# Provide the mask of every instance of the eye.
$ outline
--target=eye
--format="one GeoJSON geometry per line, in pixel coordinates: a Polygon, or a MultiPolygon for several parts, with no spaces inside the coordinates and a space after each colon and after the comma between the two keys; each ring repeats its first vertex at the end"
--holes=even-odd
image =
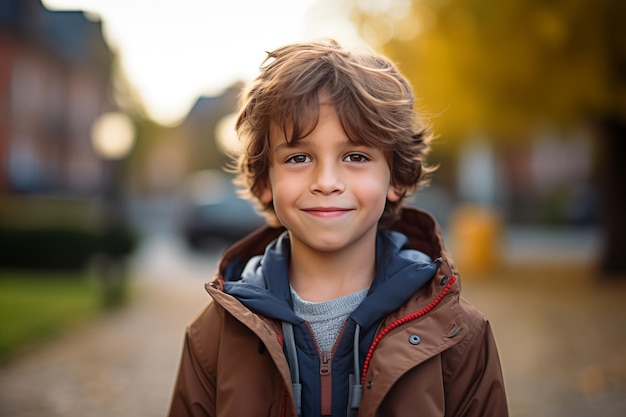
{"type": "Polygon", "coordinates": [[[349,162],[366,162],[370,160],[371,159],[362,154],[358,153],[354,153],[347,155],[344,159],[344,161],[349,162]]]}
{"type": "Polygon", "coordinates": [[[310,162],[310,158],[306,155],[304,154],[299,154],[289,157],[286,161],[287,163],[296,164],[310,162]]]}

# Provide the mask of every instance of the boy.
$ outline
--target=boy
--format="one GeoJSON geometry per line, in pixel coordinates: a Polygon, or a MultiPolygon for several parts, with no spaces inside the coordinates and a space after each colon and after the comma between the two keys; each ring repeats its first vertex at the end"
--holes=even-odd
{"type": "Polygon", "coordinates": [[[205,287],[213,299],[188,327],[182,358],[169,416],[483,416],[507,416],[507,408],[499,359],[489,323],[459,295],[460,287],[454,266],[447,256],[440,230],[431,216],[421,211],[400,207],[403,197],[423,184],[430,169],[423,164],[432,136],[416,122],[412,89],[396,67],[382,56],[348,52],[333,41],[291,44],[269,53],[260,73],[243,98],[236,129],[246,148],[238,162],[238,178],[272,224],[230,247],[220,261],[215,279],[205,287]]]}

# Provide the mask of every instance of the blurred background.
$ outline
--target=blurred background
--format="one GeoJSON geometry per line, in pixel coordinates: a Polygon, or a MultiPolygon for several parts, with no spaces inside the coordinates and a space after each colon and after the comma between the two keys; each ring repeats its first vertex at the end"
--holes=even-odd
{"type": "Polygon", "coordinates": [[[501,353],[512,416],[626,416],[626,303],[626,216],[626,7],[620,0],[575,1],[403,0],[204,1],[0,0],[0,416],[161,415],[167,412],[186,325],[208,300],[202,285],[212,277],[217,259],[227,245],[264,223],[249,203],[239,198],[224,168],[237,145],[232,123],[240,90],[255,76],[266,52],[290,42],[331,36],[348,47],[376,49],[393,59],[415,87],[418,109],[437,134],[429,160],[439,166],[429,185],[406,202],[429,211],[438,219],[463,277],[465,294],[492,320],[501,353]]]}

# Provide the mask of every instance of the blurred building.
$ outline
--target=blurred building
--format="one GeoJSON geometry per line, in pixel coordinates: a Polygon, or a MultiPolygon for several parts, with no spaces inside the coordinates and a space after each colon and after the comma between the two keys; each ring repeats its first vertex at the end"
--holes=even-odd
{"type": "MultiPolygon", "coordinates": [[[[150,143],[150,149],[146,149],[143,165],[139,170],[141,174],[141,194],[152,196],[168,196],[177,195],[186,180],[197,172],[207,170],[221,170],[229,161],[225,151],[218,144],[216,129],[222,119],[236,110],[238,97],[243,86],[239,83],[235,83],[214,96],[199,96],[183,121],[177,126],[170,128],[162,128],[158,134],[153,134],[150,143]],[[165,165],[168,169],[164,170],[165,165]]],[[[234,124],[231,129],[234,136],[234,124]]]]}
{"type": "Polygon", "coordinates": [[[111,82],[112,54],[102,35],[101,21],[93,20],[80,11],[51,11],[46,9],[39,0],[1,0],[0,5],[0,194],[31,194],[35,193],[54,194],[87,195],[96,191],[102,176],[100,163],[90,144],[90,128],[97,116],[113,107],[111,97],[111,82]]]}
{"type": "MultiPolygon", "coordinates": [[[[223,169],[226,159],[224,149],[220,148],[218,139],[216,135],[216,127],[223,117],[237,110],[237,102],[244,85],[240,83],[235,83],[218,95],[209,97],[205,96],[199,97],[180,127],[181,136],[184,137],[190,152],[187,159],[188,169],[192,172],[207,169],[223,169]]],[[[231,130],[234,134],[234,123],[231,130]]]]}

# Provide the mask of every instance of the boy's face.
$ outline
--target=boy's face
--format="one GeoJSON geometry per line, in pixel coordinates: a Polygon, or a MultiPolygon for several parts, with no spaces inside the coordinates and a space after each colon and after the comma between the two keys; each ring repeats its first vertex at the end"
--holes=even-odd
{"type": "MultiPolygon", "coordinates": [[[[363,244],[374,244],[378,221],[382,214],[387,200],[398,201],[400,194],[390,183],[390,172],[383,150],[351,143],[342,127],[333,105],[323,103],[320,107],[320,116],[317,127],[306,137],[289,145],[280,129],[275,129],[270,139],[272,164],[269,173],[269,185],[259,197],[263,203],[272,203],[279,221],[289,230],[293,247],[304,246],[317,251],[338,252],[363,244]]],[[[322,94],[320,102],[325,100],[322,94]]]]}

